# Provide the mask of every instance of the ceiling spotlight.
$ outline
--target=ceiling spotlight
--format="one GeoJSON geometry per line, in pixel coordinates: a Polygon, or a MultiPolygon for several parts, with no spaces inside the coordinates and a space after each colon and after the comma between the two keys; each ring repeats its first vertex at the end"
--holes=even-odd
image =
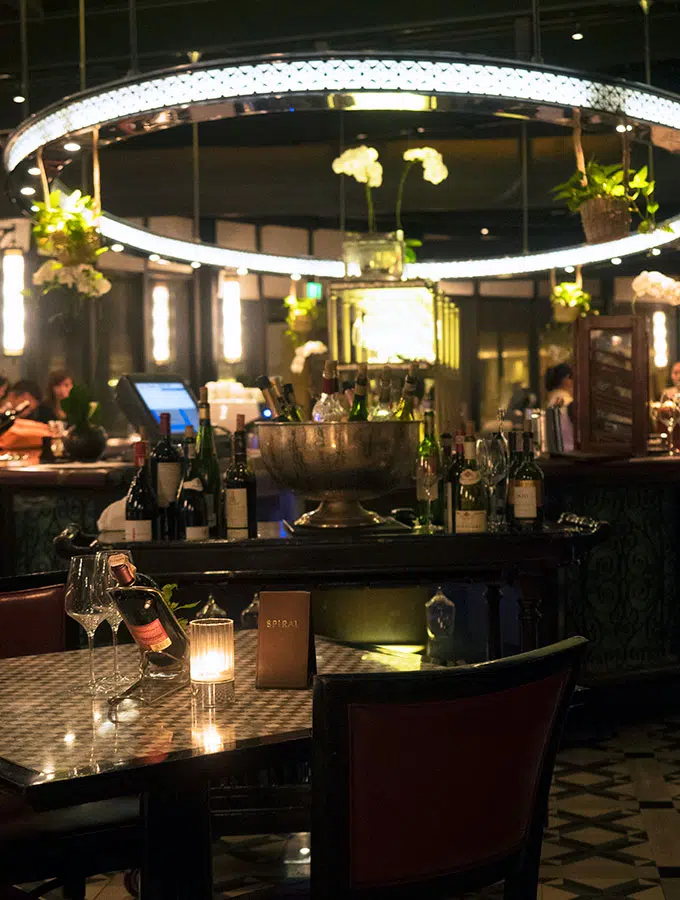
{"type": "Polygon", "coordinates": [[[625,129],[627,132],[631,132],[633,130],[633,126],[629,124],[627,124],[625,129]]]}
{"type": "Polygon", "coordinates": [[[291,276],[291,280],[293,281],[297,281],[301,280],[301,275],[298,273],[292,273],[291,276]]]}
{"type": "Polygon", "coordinates": [[[80,144],[73,141],[68,141],[63,145],[64,149],[68,152],[78,152],[81,148],[80,144]]]}
{"type": "Polygon", "coordinates": [[[29,186],[25,186],[20,189],[20,193],[25,196],[33,196],[36,192],[36,188],[29,186]]]}
{"type": "Polygon", "coordinates": [[[123,251],[124,249],[124,245],[120,243],[115,243],[113,244],[112,244],[110,249],[115,253],[119,253],[123,251]]]}
{"type": "Polygon", "coordinates": [[[481,235],[486,236],[489,234],[489,229],[486,227],[482,227],[480,230],[481,235]]]}
{"type": "Polygon", "coordinates": [[[152,262],[156,262],[160,260],[160,255],[156,253],[153,253],[149,255],[149,260],[152,262]]]}
{"type": "Polygon", "coordinates": [[[31,205],[30,209],[32,212],[36,212],[39,211],[39,207],[37,205],[33,204],[34,205],[31,205]]]}
{"type": "Polygon", "coordinates": [[[193,261],[192,263],[191,261],[191,266],[193,269],[197,269],[201,267],[201,263],[197,261],[193,261]]]}
{"type": "Polygon", "coordinates": [[[661,253],[661,249],[657,247],[655,247],[651,249],[651,255],[654,256],[659,256],[661,253]]]}
{"type": "Polygon", "coordinates": [[[564,267],[564,271],[568,273],[572,273],[575,271],[575,267],[570,265],[564,267]]]}
{"type": "Polygon", "coordinates": [[[617,266],[621,264],[623,260],[619,257],[614,257],[612,258],[611,259],[611,264],[617,266]]]}
{"type": "Polygon", "coordinates": [[[425,128],[423,127],[418,127],[417,129],[417,133],[423,133],[425,132],[425,128]]]}
{"type": "Polygon", "coordinates": [[[20,104],[25,103],[26,99],[23,95],[19,94],[17,94],[12,98],[14,103],[20,104]]]}
{"type": "Polygon", "coordinates": [[[245,276],[249,274],[249,269],[243,266],[242,266],[237,268],[237,275],[241,276],[245,276]]]}
{"type": "Polygon", "coordinates": [[[571,35],[572,40],[577,41],[581,41],[584,37],[583,33],[577,30],[578,31],[574,31],[571,35]]]}
{"type": "Polygon", "coordinates": [[[34,166],[32,167],[31,167],[27,170],[29,175],[34,176],[39,176],[40,174],[40,170],[38,167],[34,166]]]}
{"type": "Polygon", "coordinates": [[[619,133],[623,133],[627,130],[625,125],[620,123],[616,127],[616,131],[619,133]]]}

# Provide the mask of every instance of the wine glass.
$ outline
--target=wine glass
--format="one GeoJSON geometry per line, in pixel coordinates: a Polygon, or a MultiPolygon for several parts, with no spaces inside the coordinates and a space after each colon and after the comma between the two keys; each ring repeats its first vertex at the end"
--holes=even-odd
{"type": "MultiPolygon", "coordinates": [[[[105,689],[109,689],[116,693],[133,683],[135,679],[121,674],[119,667],[118,640],[117,636],[119,627],[123,619],[115,603],[109,593],[109,589],[117,585],[116,580],[111,573],[109,563],[111,555],[121,555],[121,551],[102,550],[97,552],[95,557],[93,591],[93,602],[97,609],[101,611],[103,618],[109,623],[112,633],[113,661],[113,674],[102,679],[101,683],[105,689]]],[[[122,555],[126,556],[129,562],[133,562],[129,551],[122,551],[122,555]]]]}
{"type": "Polygon", "coordinates": [[[665,429],[667,436],[667,451],[670,456],[676,455],[674,443],[674,430],[680,416],[680,408],[678,405],[678,395],[672,398],[668,398],[661,403],[657,413],[657,419],[665,429]]]}
{"type": "Polygon", "coordinates": [[[482,478],[488,489],[490,501],[489,529],[492,531],[500,529],[503,519],[498,513],[498,499],[499,485],[507,478],[509,467],[509,451],[507,441],[499,425],[499,431],[490,436],[479,440],[477,444],[477,459],[482,478]]]}
{"type": "Polygon", "coordinates": [[[95,557],[91,555],[73,557],[70,562],[65,593],[65,612],[82,626],[87,634],[89,657],[89,673],[88,694],[93,695],[98,693],[94,667],[94,635],[97,628],[104,618],[104,613],[95,603],[93,586],[95,569],[95,557]]]}
{"type": "Polygon", "coordinates": [[[425,520],[421,525],[416,527],[415,532],[432,534],[442,529],[432,523],[432,501],[436,499],[442,472],[442,462],[436,445],[431,447],[422,455],[418,457],[417,468],[417,479],[419,488],[423,493],[427,502],[425,520]]]}

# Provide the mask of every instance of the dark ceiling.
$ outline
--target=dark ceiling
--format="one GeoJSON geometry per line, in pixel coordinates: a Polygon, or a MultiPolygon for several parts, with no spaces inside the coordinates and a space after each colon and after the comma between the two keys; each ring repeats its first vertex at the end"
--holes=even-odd
{"type": "MultiPolygon", "coordinates": [[[[428,236],[427,256],[465,253],[514,252],[521,246],[520,124],[492,117],[436,114],[332,112],[245,118],[201,125],[201,209],[203,216],[224,215],[254,221],[337,227],[344,207],[349,225],[360,224],[363,208],[360,194],[347,184],[342,199],[339,179],[330,173],[330,162],[342,142],[365,141],[376,145],[387,168],[397,171],[405,142],[426,142],[442,149],[452,176],[437,190],[418,180],[409,185],[405,203],[409,233],[428,236]],[[481,244],[480,227],[489,227],[491,234],[481,244]]],[[[257,0],[238,5],[215,0],[86,0],[86,81],[89,86],[124,77],[136,65],[141,72],[185,62],[190,50],[200,50],[204,59],[263,53],[323,49],[443,50],[514,58],[533,55],[530,0],[477,0],[475,4],[437,0],[415,5],[411,0],[302,4],[257,0]],[[130,40],[130,9],[136,9],[137,48],[130,40]]],[[[605,2],[541,2],[541,56],[548,63],[644,80],[643,14],[637,0],[609,0],[605,2]],[[574,32],[583,33],[583,40],[573,41],[574,32]]],[[[125,215],[189,215],[191,211],[190,128],[180,127],[107,149],[102,155],[105,201],[110,211],[125,215]]],[[[78,89],[78,0],[28,0],[29,109],[36,110],[78,89]]],[[[530,245],[532,249],[580,240],[578,221],[552,206],[548,187],[567,177],[573,165],[568,132],[534,122],[530,125],[530,245]]],[[[649,17],[653,84],[680,92],[680,1],[654,0],[649,17]]],[[[6,133],[22,119],[22,107],[11,100],[21,89],[19,0],[0,0],[0,129],[6,133]]],[[[680,160],[657,150],[659,189],[663,215],[680,210],[680,160]]],[[[586,149],[616,159],[620,152],[616,136],[586,135],[586,149]]],[[[391,173],[377,204],[385,226],[389,226],[395,174],[391,173]]],[[[647,154],[640,146],[633,151],[641,163],[647,154]]],[[[6,203],[0,215],[12,212],[6,203]]]]}

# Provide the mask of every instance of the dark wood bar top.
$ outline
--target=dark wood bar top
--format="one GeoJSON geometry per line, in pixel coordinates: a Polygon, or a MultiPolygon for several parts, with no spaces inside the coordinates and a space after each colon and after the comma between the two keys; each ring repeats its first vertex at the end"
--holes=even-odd
{"type": "Polygon", "coordinates": [[[545,474],[547,479],[588,479],[621,484],[622,482],[639,483],[642,479],[646,482],[680,482],[680,456],[652,455],[628,458],[618,458],[604,457],[600,458],[584,457],[575,454],[558,457],[542,458],[539,463],[545,474]]]}
{"type": "Polygon", "coordinates": [[[0,464],[0,486],[19,488],[47,487],[52,486],[80,488],[89,488],[103,486],[109,487],[128,483],[135,468],[129,463],[116,461],[102,461],[94,463],[61,462],[53,464],[39,464],[36,456],[32,455],[28,459],[0,464]]]}

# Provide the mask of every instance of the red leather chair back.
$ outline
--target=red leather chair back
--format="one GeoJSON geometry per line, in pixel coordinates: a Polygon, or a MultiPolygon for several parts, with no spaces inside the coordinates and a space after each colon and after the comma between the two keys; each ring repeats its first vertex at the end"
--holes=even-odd
{"type": "Polygon", "coordinates": [[[4,658],[63,651],[66,643],[64,601],[64,584],[38,586],[0,593],[0,658],[4,658]]]}
{"type": "Polygon", "coordinates": [[[548,790],[562,722],[573,685],[574,670],[585,639],[573,639],[553,647],[483,665],[449,670],[381,675],[321,676],[315,683],[312,841],[312,876],[316,895],[326,898],[428,896],[428,888],[435,894],[447,878],[456,894],[456,879],[476,872],[482,882],[487,871],[490,884],[516,869],[531,837],[540,842],[548,790]]]}

